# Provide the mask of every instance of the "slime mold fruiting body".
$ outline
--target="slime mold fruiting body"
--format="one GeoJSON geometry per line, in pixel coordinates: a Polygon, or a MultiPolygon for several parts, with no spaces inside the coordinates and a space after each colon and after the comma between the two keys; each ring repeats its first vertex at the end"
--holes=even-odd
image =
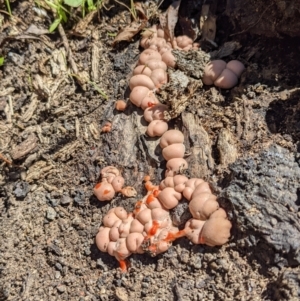
{"type": "MultiPolygon", "coordinates": [[[[164,133],[161,139],[160,144],[164,150],[169,148],[170,152],[162,152],[167,162],[167,166],[170,161],[179,160],[179,164],[175,164],[176,168],[167,169],[166,173],[166,177],[159,185],[155,185],[151,182],[149,177],[145,177],[145,186],[147,193],[142,199],[137,201],[133,212],[129,213],[122,207],[117,207],[109,210],[103,219],[103,225],[100,229],[96,237],[96,244],[101,251],[106,252],[115,257],[120,263],[120,268],[126,272],[126,258],[135,253],[141,254],[146,252],[152,256],[155,256],[168,250],[174,240],[181,237],[185,236],[195,244],[206,244],[212,246],[221,245],[227,242],[230,236],[231,223],[227,218],[226,212],[221,208],[216,200],[216,196],[212,193],[208,183],[201,179],[195,178],[189,179],[185,176],[179,173],[182,167],[187,167],[187,163],[182,163],[184,159],[183,134],[177,130],[171,130],[164,133]],[[170,214],[170,210],[174,208],[181,202],[184,196],[189,203],[189,209],[193,217],[186,224],[183,230],[179,230],[172,222],[170,214]],[[172,145],[176,145],[175,152],[172,152],[172,145]]],[[[112,182],[121,176],[111,167],[103,169],[101,173],[104,180],[112,182]]]]}
{"type": "Polygon", "coordinates": [[[123,188],[124,184],[124,179],[121,175],[119,170],[116,167],[112,166],[107,166],[101,170],[101,175],[102,181],[96,184],[94,188],[94,194],[100,202],[101,201],[109,201],[113,199],[115,195],[115,193],[120,193],[125,196],[128,197],[133,197],[137,195],[136,190],[132,187],[128,186],[123,188]]]}
{"type": "MultiPolygon", "coordinates": [[[[141,46],[145,49],[141,54],[137,65],[130,80],[129,85],[131,90],[130,101],[144,111],[144,118],[149,123],[146,134],[151,137],[160,137],[160,145],[163,157],[167,161],[165,177],[158,186],[151,182],[149,176],[145,177],[145,186],[147,193],[144,197],[136,202],[133,212],[128,212],[122,207],[111,208],[105,216],[96,238],[97,247],[103,252],[107,252],[118,260],[123,271],[127,269],[126,258],[135,253],[141,254],[146,252],[153,256],[166,251],[176,239],[185,236],[194,244],[205,244],[211,246],[219,246],[225,244],[230,236],[231,224],[224,209],[220,208],[216,197],[212,192],[208,183],[198,177],[189,179],[183,174],[188,168],[188,163],[184,158],[185,154],[184,137],[183,133],[178,130],[168,130],[168,124],[163,116],[169,107],[159,102],[156,94],[168,81],[167,67],[176,68],[176,61],[171,49],[180,49],[184,51],[196,50],[200,47],[189,38],[185,36],[175,38],[171,41],[165,38],[163,30],[157,26],[152,26],[144,35],[141,41],[141,46]],[[192,218],[185,223],[185,227],[181,231],[172,222],[170,211],[181,202],[187,202],[192,218]]],[[[243,64],[238,61],[225,62],[220,60],[216,60],[209,63],[205,68],[203,82],[208,85],[214,84],[222,88],[231,88],[238,82],[238,78],[244,70],[243,64]]],[[[127,196],[136,196],[131,187],[122,188],[124,184],[124,180],[116,168],[109,166],[101,171],[102,181],[95,186],[94,193],[100,201],[111,200],[117,191],[127,196]]]]}
{"type": "Polygon", "coordinates": [[[186,36],[181,36],[176,38],[172,41],[165,39],[163,30],[154,24],[146,33],[141,41],[141,46],[146,49],[141,54],[139,58],[138,64],[133,71],[133,75],[130,80],[129,85],[131,90],[130,99],[131,102],[144,110],[144,118],[149,123],[147,131],[147,135],[151,137],[159,137],[168,130],[168,125],[164,117],[164,112],[168,110],[167,106],[159,102],[156,96],[156,92],[160,90],[168,81],[167,67],[176,67],[176,60],[172,52],[173,48],[179,49],[185,51],[192,49],[197,49],[197,44],[193,44],[192,40],[186,36]]]}
{"type": "Polygon", "coordinates": [[[241,62],[236,60],[232,60],[227,63],[222,60],[214,60],[207,65],[204,70],[204,75],[202,79],[203,83],[207,85],[214,85],[221,88],[225,89],[229,89],[233,87],[238,84],[238,79],[241,75],[245,68],[241,62]]]}

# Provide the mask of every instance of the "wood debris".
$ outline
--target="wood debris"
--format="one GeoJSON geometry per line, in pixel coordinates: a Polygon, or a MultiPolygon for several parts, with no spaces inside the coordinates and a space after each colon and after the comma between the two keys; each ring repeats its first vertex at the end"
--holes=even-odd
{"type": "Polygon", "coordinates": [[[34,134],[30,134],[25,140],[15,147],[13,149],[10,153],[13,160],[17,160],[22,158],[31,152],[36,149],[38,140],[37,138],[34,134]]]}
{"type": "Polygon", "coordinates": [[[129,25],[122,29],[115,38],[113,42],[113,46],[115,46],[118,42],[123,41],[131,41],[133,37],[143,29],[146,27],[147,23],[147,21],[145,20],[137,20],[139,21],[134,21],[129,25]]]}
{"type": "Polygon", "coordinates": [[[170,38],[171,44],[173,40],[175,35],[174,30],[175,32],[175,27],[177,23],[178,19],[178,12],[181,2],[181,0],[180,1],[176,1],[171,4],[165,14],[161,14],[160,17],[160,24],[166,35],[166,36],[170,38]]]}
{"type": "Polygon", "coordinates": [[[123,41],[131,41],[133,37],[147,26],[148,20],[147,15],[144,10],[141,4],[142,3],[136,2],[135,5],[134,9],[137,14],[134,18],[134,20],[128,25],[125,28],[121,29],[115,38],[112,45],[115,46],[118,42],[123,41]]]}

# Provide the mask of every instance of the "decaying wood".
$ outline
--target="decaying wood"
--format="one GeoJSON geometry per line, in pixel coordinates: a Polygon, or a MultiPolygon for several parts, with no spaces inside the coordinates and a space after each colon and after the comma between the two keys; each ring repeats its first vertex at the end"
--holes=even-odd
{"type": "Polygon", "coordinates": [[[66,145],[54,154],[52,157],[53,160],[61,159],[63,161],[67,160],[79,147],[80,146],[80,142],[77,140],[73,142],[66,145]]]}
{"type": "Polygon", "coordinates": [[[199,87],[202,87],[202,82],[193,79],[186,76],[183,72],[179,70],[175,71],[170,70],[168,73],[169,75],[169,82],[165,85],[164,89],[160,93],[160,101],[170,106],[170,110],[165,113],[165,119],[168,121],[180,115],[185,109],[189,102],[190,97],[192,96],[199,87]]]}
{"type": "Polygon", "coordinates": [[[25,122],[28,122],[32,117],[38,105],[38,101],[37,96],[35,93],[33,93],[31,99],[31,104],[30,102],[29,106],[25,112],[22,116],[22,120],[25,122]]]}
{"type": "Polygon", "coordinates": [[[15,160],[21,159],[32,151],[37,147],[37,138],[34,134],[30,134],[27,138],[26,140],[25,140],[14,148],[13,149],[11,152],[11,157],[15,160]]]}
{"type": "Polygon", "coordinates": [[[84,36],[85,34],[85,32],[88,26],[92,20],[97,14],[99,12],[96,10],[94,10],[90,12],[82,19],[80,19],[78,23],[77,22],[73,28],[73,32],[72,33],[76,35],[80,35],[84,36]]]}
{"type": "Polygon", "coordinates": [[[31,166],[30,166],[26,176],[26,181],[29,183],[31,183],[36,180],[40,180],[45,178],[52,170],[54,167],[54,165],[53,165],[41,160],[42,161],[38,161],[31,166]]]}
{"type": "Polygon", "coordinates": [[[236,160],[238,156],[238,151],[236,145],[235,139],[231,132],[227,129],[224,128],[220,130],[218,137],[217,147],[219,151],[220,160],[220,164],[225,168],[230,164],[236,161],[236,160]]]}
{"type": "Polygon", "coordinates": [[[186,75],[200,80],[203,76],[204,69],[207,64],[210,60],[210,56],[209,54],[205,52],[200,50],[196,51],[182,52],[184,51],[174,50],[173,53],[174,54],[176,58],[176,62],[179,70],[183,71],[186,75]]]}
{"type": "Polygon", "coordinates": [[[100,53],[100,49],[96,43],[94,43],[92,47],[92,63],[91,61],[92,69],[91,76],[94,82],[97,83],[99,80],[99,73],[100,53]]]}
{"type": "Polygon", "coordinates": [[[62,25],[60,24],[59,23],[58,30],[60,34],[65,48],[67,53],[67,58],[70,64],[72,69],[75,74],[78,74],[78,69],[76,64],[73,58],[73,55],[71,50],[69,46],[69,43],[62,25]]]}
{"type": "Polygon", "coordinates": [[[191,177],[197,177],[204,178],[212,173],[215,164],[212,155],[212,142],[210,139],[208,134],[202,126],[199,117],[191,113],[183,112],[182,114],[183,130],[185,137],[185,141],[186,151],[188,155],[186,159],[189,164],[189,172],[191,177]]]}

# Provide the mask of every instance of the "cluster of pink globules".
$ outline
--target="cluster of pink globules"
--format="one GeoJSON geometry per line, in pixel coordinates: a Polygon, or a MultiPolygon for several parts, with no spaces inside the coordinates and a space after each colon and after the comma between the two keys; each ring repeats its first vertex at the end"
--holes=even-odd
{"type": "MultiPolygon", "coordinates": [[[[186,36],[177,37],[171,41],[165,38],[164,31],[156,25],[147,30],[141,41],[141,46],[145,49],[141,54],[137,65],[130,80],[129,85],[131,90],[130,101],[144,111],[144,118],[149,123],[146,134],[151,137],[161,137],[160,142],[163,157],[167,162],[166,166],[165,179],[158,185],[152,184],[149,177],[145,176],[145,186],[147,193],[143,198],[137,201],[133,212],[128,212],[122,207],[112,208],[105,216],[96,238],[96,244],[101,251],[107,252],[119,261],[122,270],[126,270],[126,258],[135,253],[148,253],[153,256],[166,251],[175,239],[185,236],[194,244],[205,244],[211,246],[219,246],[227,242],[230,236],[231,224],[224,209],[220,208],[216,197],[212,192],[208,183],[199,178],[188,179],[183,172],[188,169],[188,163],[184,158],[185,154],[184,135],[178,130],[168,130],[168,124],[163,114],[168,110],[168,106],[161,103],[157,97],[157,93],[168,81],[167,67],[176,68],[176,61],[171,49],[179,49],[183,51],[196,50],[200,47],[186,36]],[[185,227],[181,230],[173,224],[170,213],[179,203],[187,201],[192,218],[185,223],[185,227]]],[[[222,88],[231,88],[238,83],[238,78],[244,70],[244,66],[241,62],[234,60],[227,63],[221,60],[209,62],[204,71],[203,82],[208,85],[214,84],[222,88]]],[[[118,185],[114,191],[104,189],[102,183],[109,183],[114,189],[114,183],[125,184],[116,168],[110,166],[105,169],[112,172],[94,187],[94,193],[100,201],[108,200],[114,197],[104,195],[110,193],[114,196],[118,191],[127,196],[133,196],[118,185]]]]}
{"type": "Polygon", "coordinates": [[[193,43],[191,39],[186,36],[177,37],[172,41],[165,39],[164,31],[155,25],[149,29],[145,31],[144,37],[141,41],[141,46],[146,49],[140,54],[138,63],[136,67],[133,71],[133,75],[130,80],[129,85],[131,90],[130,101],[138,107],[144,110],[144,118],[149,123],[147,131],[147,135],[151,137],[158,137],[168,130],[168,124],[164,118],[164,112],[168,110],[168,106],[161,103],[156,96],[156,92],[159,92],[162,86],[168,82],[167,68],[170,67],[174,68],[176,65],[176,59],[172,53],[172,49],[176,48],[180,50],[187,51],[191,49],[198,49],[198,44],[193,43]]]}
{"type": "MultiPolygon", "coordinates": [[[[216,197],[212,192],[208,183],[198,178],[189,179],[180,173],[188,168],[188,164],[184,158],[185,148],[183,143],[184,139],[182,132],[175,130],[170,130],[163,134],[160,141],[163,155],[167,162],[166,178],[157,186],[152,184],[149,177],[145,177],[145,186],[147,193],[142,199],[137,201],[133,212],[128,213],[123,207],[112,208],[103,219],[103,224],[96,237],[96,244],[101,251],[107,252],[119,261],[122,270],[126,270],[125,259],[135,253],[141,254],[146,252],[153,256],[167,251],[175,239],[185,236],[195,244],[206,244],[212,246],[221,245],[227,242],[230,236],[231,223],[227,218],[226,212],[220,208],[216,197]],[[190,211],[193,217],[185,225],[184,229],[180,230],[173,224],[170,214],[170,210],[175,208],[181,201],[188,201],[190,211]]],[[[112,172],[110,182],[120,176],[112,172]]],[[[99,196],[99,188],[96,184],[94,191],[95,195],[99,196]]],[[[110,166],[105,168],[112,170],[116,168],[110,166]]]]}

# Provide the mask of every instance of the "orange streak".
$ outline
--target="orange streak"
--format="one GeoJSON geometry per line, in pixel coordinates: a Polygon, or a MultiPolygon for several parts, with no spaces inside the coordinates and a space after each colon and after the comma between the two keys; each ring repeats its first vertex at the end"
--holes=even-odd
{"type": "Polygon", "coordinates": [[[148,108],[151,108],[156,105],[156,104],[152,102],[148,102],[147,106],[148,104],[148,108]]]}
{"type": "Polygon", "coordinates": [[[151,228],[148,233],[149,236],[151,236],[155,235],[158,229],[159,229],[159,225],[158,221],[153,221],[153,224],[151,228]]]}
{"type": "Polygon", "coordinates": [[[134,216],[135,215],[140,212],[141,207],[142,203],[142,201],[140,200],[138,201],[137,201],[135,205],[135,209],[133,211],[134,216]]]}
{"type": "Polygon", "coordinates": [[[101,187],[101,183],[97,183],[99,184],[96,184],[95,189],[99,189],[101,187]]]}
{"type": "Polygon", "coordinates": [[[153,201],[155,200],[155,198],[153,194],[150,194],[147,198],[146,203],[149,204],[153,201]]]}
{"type": "Polygon", "coordinates": [[[152,183],[153,182],[148,181],[145,183],[145,187],[147,191],[149,191],[153,190],[154,186],[155,187],[152,183]]]}
{"type": "Polygon", "coordinates": [[[199,242],[201,244],[205,244],[205,239],[201,236],[200,235],[199,242]]]}
{"type": "Polygon", "coordinates": [[[154,198],[155,197],[157,197],[161,191],[157,189],[153,191],[154,198]]]}
{"type": "Polygon", "coordinates": [[[157,252],[157,246],[155,244],[151,244],[147,249],[151,254],[155,255],[157,252]]]}
{"type": "Polygon", "coordinates": [[[105,195],[106,194],[110,193],[110,190],[104,190],[103,194],[105,195]]]}
{"type": "Polygon", "coordinates": [[[169,242],[171,242],[183,236],[185,236],[185,234],[184,230],[180,230],[182,231],[179,231],[176,233],[169,232],[167,236],[164,240],[164,241],[169,242]]]}
{"type": "Polygon", "coordinates": [[[120,268],[122,271],[123,272],[127,272],[127,265],[126,260],[119,260],[120,268]]]}

